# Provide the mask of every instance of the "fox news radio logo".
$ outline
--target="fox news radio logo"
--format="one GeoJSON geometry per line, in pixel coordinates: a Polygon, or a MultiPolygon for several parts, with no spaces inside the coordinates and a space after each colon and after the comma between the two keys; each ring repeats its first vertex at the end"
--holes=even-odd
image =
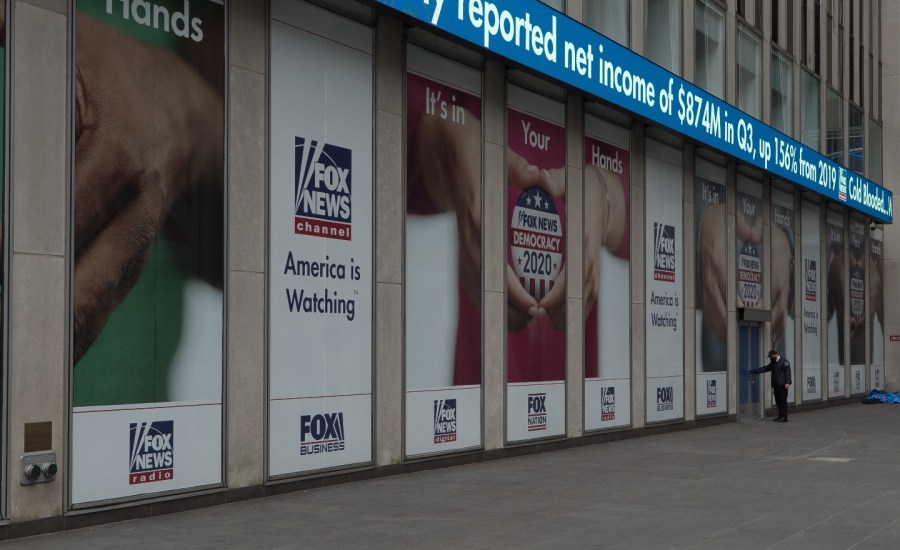
{"type": "Polygon", "coordinates": [[[674,408],[674,394],[672,385],[667,387],[657,387],[657,412],[673,410],[674,408]]]}
{"type": "Polygon", "coordinates": [[[707,408],[715,408],[717,405],[717,384],[716,380],[708,380],[706,384],[706,396],[707,394],[706,404],[707,408]]]}
{"type": "Polygon", "coordinates": [[[336,412],[301,416],[300,451],[300,456],[341,451],[345,449],[345,440],[344,417],[343,412],[336,412]]]}
{"type": "Polygon", "coordinates": [[[654,244],[654,280],[660,281],[675,282],[676,278],[675,269],[676,262],[675,249],[675,226],[654,222],[653,226],[654,244]]]}
{"type": "Polygon", "coordinates": [[[173,479],[174,471],[174,420],[131,423],[129,437],[130,444],[129,481],[130,485],[169,480],[173,479]]]}
{"type": "Polygon", "coordinates": [[[443,443],[452,442],[457,440],[457,410],[456,399],[436,400],[434,402],[434,414],[433,418],[434,424],[434,430],[433,443],[443,443]]]}
{"type": "Polygon", "coordinates": [[[615,419],[615,387],[601,387],[601,421],[609,421],[615,419]]]}
{"type": "Polygon", "coordinates": [[[546,401],[547,397],[546,393],[535,393],[533,394],[528,394],[528,417],[527,428],[528,432],[535,431],[547,430],[547,418],[546,401]]]}
{"type": "Polygon", "coordinates": [[[300,137],[295,137],[295,207],[294,230],[297,234],[351,241],[351,150],[346,148],[300,137]]]}

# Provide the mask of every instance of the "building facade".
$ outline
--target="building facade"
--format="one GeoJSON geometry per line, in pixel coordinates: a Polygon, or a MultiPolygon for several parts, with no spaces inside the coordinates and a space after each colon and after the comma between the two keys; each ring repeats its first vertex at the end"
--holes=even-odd
{"type": "Polygon", "coordinates": [[[1,20],[5,50],[4,244],[3,531],[7,537],[134,517],[367,477],[763,416],[774,405],[766,383],[747,375],[775,347],[793,363],[792,407],[803,409],[855,402],[871,390],[900,386],[896,268],[900,250],[891,222],[899,112],[891,92],[900,70],[895,34],[900,13],[894,2],[791,0],[502,1],[208,0],[7,0],[1,20]]]}

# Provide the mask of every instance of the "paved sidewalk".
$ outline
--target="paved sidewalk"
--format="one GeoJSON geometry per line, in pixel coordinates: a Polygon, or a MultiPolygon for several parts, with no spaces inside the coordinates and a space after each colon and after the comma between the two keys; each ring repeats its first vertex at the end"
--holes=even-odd
{"type": "Polygon", "coordinates": [[[496,461],[364,481],[192,511],[17,540],[2,544],[2,548],[132,549],[213,548],[305,549],[310,548],[667,548],[900,549],[900,406],[859,404],[791,415],[789,424],[760,421],[691,430],[496,461]]]}

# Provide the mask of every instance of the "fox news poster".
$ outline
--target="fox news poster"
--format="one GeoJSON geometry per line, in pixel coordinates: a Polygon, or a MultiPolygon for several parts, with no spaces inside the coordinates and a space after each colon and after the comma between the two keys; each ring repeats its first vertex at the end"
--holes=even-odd
{"type": "Polygon", "coordinates": [[[870,233],[867,259],[869,286],[868,284],[869,306],[868,314],[870,327],[868,339],[870,368],[868,389],[884,389],[884,315],[883,288],[884,267],[883,242],[883,228],[877,228],[870,233]]]}
{"type": "Polygon", "coordinates": [[[849,389],[850,395],[858,395],[866,393],[866,283],[866,247],[865,224],[860,220],[851,218],[849,228],[849,295],[850,317],[850,374],[849,389]]]}
{"type": "Polygon", "coordinates": [[[725,298],[722,281],[715,280],[716,270],[710,268],[718,263],[724,269],[726,242],[726,168],[697,157],[694,186],[695,284],[695,348],[696,416],[727,412],[727,343],[724,311],[725,298]],[[707,298],[710,303],[704,303],[707,298]]]}
{"type": "Polygon", "coordinates": [[[509,107],[507,113],[507,163],[512,166],[529,166],[528,173],[540,173],[539,184],[522,186],[521,182],[512,180],[520,172],[508,170],[510,179],[507,183],[507,268],[516,276],[507,278],[508,285],[519,285],[508,289],[507,353],[507,440],[514,441],[551,437],[565,434],[565,242],[565,197],[549,195],[550,179],[561,189],[565,188],[566,141],[564,123],[565,105],[511,85],[508,91],[509,107]],[[537,305],[526,309],[515,304],[508,297],[523,290],[529,294],[537,305]],[[554,311],[547,300],[555,295],[554,288],[560,295],[554,311]]]}
{"type": "Polygon", "coordinates": [[[631,373],[630,346],[631,337],[630,270],[630,159],[628,131],[589,115],[585,119],[584,161],[585,193],[594,192],[606,205],[585,202],[584,216],[586,236],[589,228],[600,227],[607,229],[607,235],[598,235],[589,254],[586,241],[585,258],[596,257],[596,267],[592,269],[585,265],[585,289],[593,285],[596,300],[584,315],[585,353],[584,427],[587,431],[625,426],[631,423],[630,377],[631,373]],[[623,199],[625,204],[615,201],[616,214],[612,212],[611,196],[623,199]]]}
{"type": "Polygon", "coordinates": [[[802,336],[801,340],[803,361],[801,372],[802,379],[794,382],[800,387],[802,401],[818,400],[822,398],[821,319],[822,288],[821,283],[821,247],[820,210],[817,203],[803,201],[801,211],[802,293],[802,336]]]}
{"type": "Polygon", "coordinates": [[[772,192],[772,221],[771,254],[772,283],[770,287],[773,313],[773,336],[774,348],[790,361],[793,384],[788,389],[788,403],[795,403],[795,390],[798,386],[797,373],[794,363],[796,359],[795,332],[796,321],[795,292],[795,274],[800,263],[795,244],[795,234],[796,220],[793,194],[773,187],[772,192]],[[778,278],[787,278],[785,287],[785,281],[778,282],[778,278]]]}
{"type": "Polygon", "coordinates": [[[683,208],[682,152],[655,141],[648,141],[646,165],[646,207],[645,244],[646,294],[645,298],[646,378],[646,418],[648,422],[658,422],[682,418],[684,414],[683,322],[683,208]]]}
{"type": "Polygon", "coordinates": [[[372,462],[372,84],[371,29],[312,6],[284,1],[273,3],[271,29],[270,171],[269,198],[269,475],[275,477],[372,462]],[[329,38],[311,32],[330,28],[329,38]]]}
{"type": "Polygon", "coordinates": [[[73,398],[71,449],[71,502],[79,506],[222,484],[222,353],[224,246],[224,143],[225,9],[221,1],[105,2],[78,0],[75,12],[75,68],[77,75],[75,141],[73,340],[73,398]],[[169,190],[161,204],[141,193],[156,186],[169,190]],[[184,160],[184,148],[198,152],[184,160]],[[135,165],[136,175],[121,166],[135,165]]]}
{"type": "Polygon", "coordinates": [[[439,453],[481,446],[481,437],[481,230],[481,73],[411,45],[407,54],[407,191],[405,226],[405,379],[406,385],[405,452],[409,456],[439,453]]]}
{"type": "Polygon", "coordinates": [[[828,397],[843,397],[845,393],[845,324],[846,284],[844,223],[842,214],[829,209],[826,219],[826,229],[828,248],[828,258],[826,280],[827,297],[826,302],[828,313],[826,317],[827,338],[828,380],[827,379],[828,397]]]}

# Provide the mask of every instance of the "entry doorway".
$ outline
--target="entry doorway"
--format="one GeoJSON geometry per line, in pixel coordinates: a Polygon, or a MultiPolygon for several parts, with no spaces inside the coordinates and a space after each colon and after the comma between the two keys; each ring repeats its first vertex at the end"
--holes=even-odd
{"type": "Polygon", "coordinates": [[[763,418],[764,414],[763,392],[762,392],[764,376],[751,376],[748,369],[761,367],[763,354],[761,337],[762,328],[760,323],[746,322],[740,322],[738,326],[738,359],[737,378],[739,382],[738,390],[739,396],[738,421],[740,422],[763,418]]]}

